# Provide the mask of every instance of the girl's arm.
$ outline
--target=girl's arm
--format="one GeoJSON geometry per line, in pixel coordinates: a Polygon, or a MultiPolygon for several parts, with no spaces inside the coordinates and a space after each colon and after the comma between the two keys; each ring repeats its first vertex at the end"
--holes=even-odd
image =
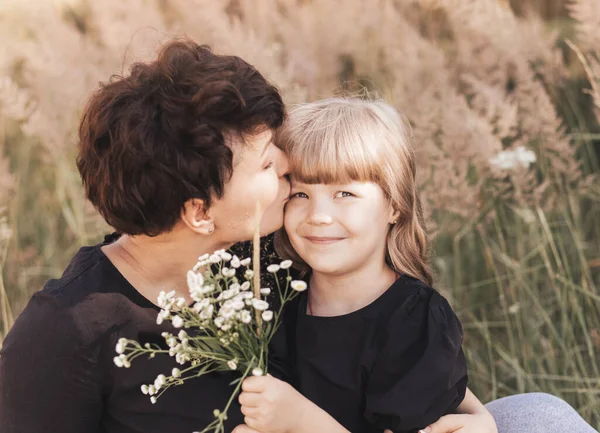
{"type": "MultiPolygon", "coordinates": [[[[290,385],[269,375],[261,377],[251,377],[245,380],[242,386],[243,391],[239,398],[242,412],[245,416],[245,425],[238,426],[232,433],[312,433],[316,431],[328,433],[350,433],[345,428],[326,412],[302,395],[290,385]]],[[[446,415],[423,430],[426,433],[450,433],[454,432],[467,433],[497,433],[497,429],[493,418],[489,412],[474,394],[467,388],[465,398],[458,408],[459,414],[446,415]]],[[[387,429],[385,433],[392,433],[387,429]]]]}

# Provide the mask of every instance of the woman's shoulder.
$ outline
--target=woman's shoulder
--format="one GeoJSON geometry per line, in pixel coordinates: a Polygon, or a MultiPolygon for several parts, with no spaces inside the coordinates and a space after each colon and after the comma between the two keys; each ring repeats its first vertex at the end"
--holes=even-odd
{"type": "Polygon", "coordinates": [[[80,340],[95,340],[99,334],[107,331],[116,324],[129,321],[134,307],[143,305],[144,299],[136,299],[141,296],[116,269],[100,249],[103,244],[83,247],[75,254],[60,277],[48,281],[40,291],[35,292],[15,324],[16,332],[45,332],[56,334],[54,330],[55,324],[68,324],[71,338],[77,333],[80,340]]]}

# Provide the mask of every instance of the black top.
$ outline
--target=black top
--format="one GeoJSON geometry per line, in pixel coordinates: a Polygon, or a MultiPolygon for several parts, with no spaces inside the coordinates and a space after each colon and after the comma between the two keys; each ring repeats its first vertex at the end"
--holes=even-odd
{"type": "MultiPolygon", "coordinates": [[[[152,383],[159,373],[169,375],[173,367],[178,366],[172,357],[159,355],[152,359],[141,357],[133,361],[130,369],[118,368],[113,364],[116,342],[122,337],[144,342],[163,343],[162,331],[175,332],[170,323],[156,324],[156,315],[161,310],[145,298],[122,276],[101,250],[101,245],[83,248],[76,254],[60,279],[49,281],[42,290],[34,295],[5,339],[0,354],[0,433],[37,433],[44,432],[77,433],[190,433],[201,429],[214,420],[213,409],[223,409],[234,388],[229,385],[240,373],[215,373],[186,381],[184,385],[171,387],[153,405],[140,389],[141,385],[152,383]]],[[[230,409],[226,432],[244,421],[236,400],[230,409]]],[[[105,241],[113,241],[118,236],[109,236],[105,241]]]]}
{"type": "Polygon", "coordinates": [[[295,351],[292,355],[298,388],[303,394],[331,415],[352,433],[381,432],[387,428],[395,432],[412,432],[425,427],[443,415],[454,411],[464,398],[467,384],[466,362],[462,349],[462,329],[458,319],[445,299],[432,288],[413,278],[401,276],[384,294],[363,309],[344,315],[333,317],[319,317],[306,314],[306,291],[298,301],[295,324],[288,323],[288,333],[295,325],[295,351]]]}

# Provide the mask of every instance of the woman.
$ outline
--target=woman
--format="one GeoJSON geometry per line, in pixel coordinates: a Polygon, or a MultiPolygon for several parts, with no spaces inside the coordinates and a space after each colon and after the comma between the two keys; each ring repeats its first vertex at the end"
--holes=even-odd
{"type": "MultiPolygon", "coordinates": [[[[173,41],[164,46],[155,62],[134,65],[129,76],[114,78],[91,96],[81,122],[77,163],[88,197],[110,226],[123,236],[108,236],[103,244],[80,249],[60,279],[49,281],[42,291],[35,294],[4,341],[0,361],[0,432],[5,433],[36,433],[40,432],[81,433],[103,432],[120,433],[190,433],[212,422],[214,409],[223,407],[231,393],[230,383],[236,374],[210,374],[167,392],[154,406],[140,391],[140,384],[162,371],[170,371],[175,365],[171,358],[140,359],[132,369],[118,369],[113,363],[116,341],[122,337],[148,342],[161,342],[161,332],[170,330],[169,325],[156,325],[156,298],[161,290],[173,290],[187,298],[186,272],[193,267],[199,256],[253,237],[257,201],[263,210],[261,228],[264,233],[272,232],[282,225],[283,206],[289,195],[286,157],[272,142],[272,133],[284,120],[284,105],[278,92],[253,67],[237,57],[215,55],[209,49],[189,41],[173,41]]],[[[239,410],[231,410],[228,431],[243,421],[239,410]]]]}
{"type": "MultiPolygon", "coordinates": [[[[139,359],[131,370],[118,369],[113,362],[115,344],[120,336],[144,342],[158,342],[169,324],[157,325],[155,301],[160,290],[174,290],[187,297],[186,273],[196,262],[197,256],[252,238],[256,201],[265,209],[261,221],[261,232],[270,234],[281,226],[285,201],[289,193],[286,158],[271,142],[272,131],[281,125],[285,111],[279,94],[253,67],[236,57],[214,55],[209,49],[188,41],[176,41],[165,44],[156,62],[134,65],[129,76],[114,78],[91,97],[81,123],[78,164],[87,195],[107,222],[123,235],[107,236],[104,243],[79,250],[60,279],[49,281],[42,291],[35,294],[5,339],[0,354],[0,433],[37,433],[43,431],[67,433],[136,433],[189,433],[213,421],[212,411],[228,399],[234,374],[213,374],[168,391],[154,406],[140,391],[139,385],[174,366],[170,358],[139,359]]],[[[238,406],[231,409],[227,431],[244,422],[238,406]]],[[[467,427],[477,429],[476,418],[461,418],[467,427]]]]}

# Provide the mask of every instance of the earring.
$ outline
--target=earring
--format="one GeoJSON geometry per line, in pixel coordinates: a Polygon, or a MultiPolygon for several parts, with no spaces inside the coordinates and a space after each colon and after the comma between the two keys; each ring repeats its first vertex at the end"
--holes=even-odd
{"type": "Polygon", "coordinates": [[[393,225],[397,224],[398,221],[397,220],[393,220],[392,222],[392,226],[393,225]]]}
{"type": "Polygon", "coordinates": [[[214,228],[212,227],[208,229],[208,233],[211,234],[214,232],[214,228]]]}

